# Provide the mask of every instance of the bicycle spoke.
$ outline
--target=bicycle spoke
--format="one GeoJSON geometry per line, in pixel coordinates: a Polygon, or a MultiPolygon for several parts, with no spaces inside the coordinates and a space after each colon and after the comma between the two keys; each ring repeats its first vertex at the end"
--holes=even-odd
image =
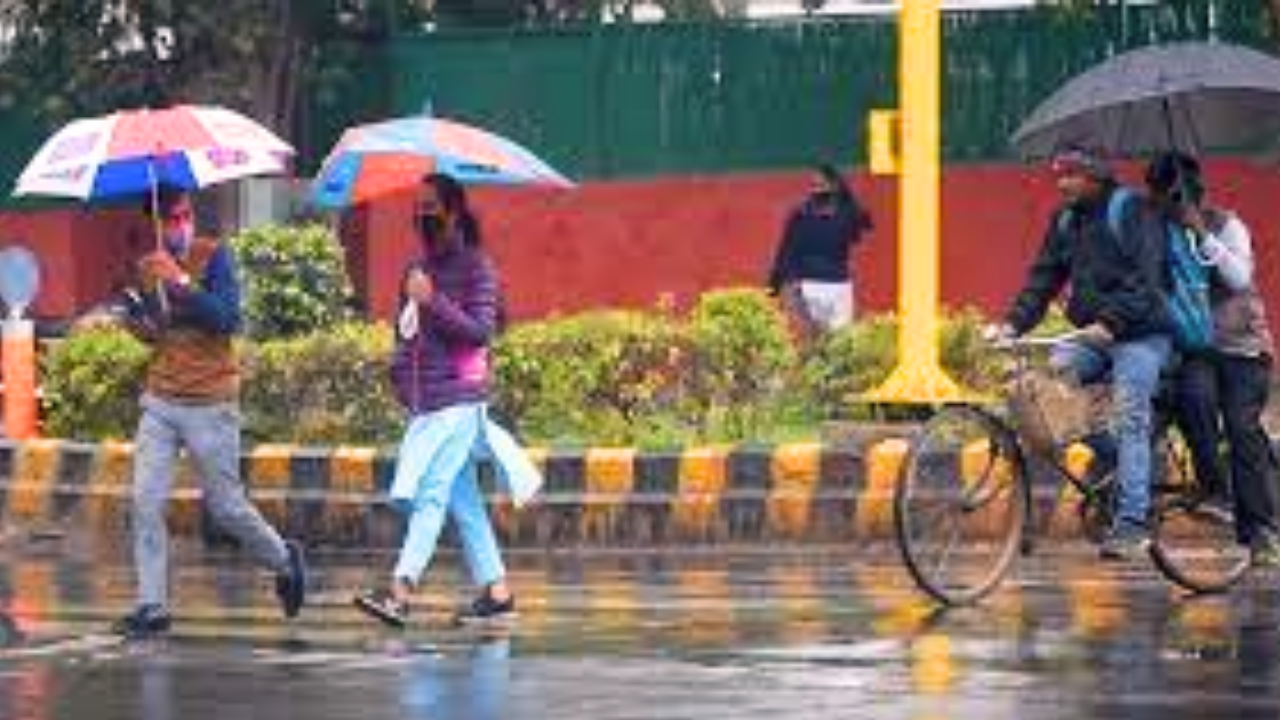
{"type": "MultiPolygon", "coordinates": [[[[949,502],[944,500],[940,506],[931,510],[925,511],[925,516],[918,526],[927,528],[932,527],[944,517],[954,515],[951,511],[951,507],[962,507],[962,503],[957,501],[953,502],[949,502]]],[[[913,528],[917,523],[912,523],[913,528]]]]}
{"type": "Polygon", "coordinates": [[[1012,489],[1012,484],[1006,481],[997,480],[993,483],[983,483],[983,488],[974,487],[971,491],[967,493],[964,499],[964,506],[967,512],[975,512],[990,504],[993,501],[998,499],[1004,495],[1003,490],[1012,489]],[[977,495],[979,489],[986,491],[994,483],[995,491],[985,498],[981,504],[975,505],[971,502],[972,498],[977,495]]]}
{"type": "Polygon", "coordinates": [[[953,518],[951,521],[951,531],[948,540],[943,549],[943,554],[935,565],[935,569],[939,577],[948,577],[945,573],[946,565],[950,558],[951,552],[955,545],[959,537],[959,523],[953,518]]]}

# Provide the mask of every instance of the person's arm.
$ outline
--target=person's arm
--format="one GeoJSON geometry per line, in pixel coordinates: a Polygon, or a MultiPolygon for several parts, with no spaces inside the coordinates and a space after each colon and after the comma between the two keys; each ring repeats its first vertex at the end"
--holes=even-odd
{"type": "Polygon", "coordinates": [[[185,317],[202,329],[216,334],[229,335],[239,332],[242,323],[241,302],[241,290],[231,249],[224,243],[219,243],[205,266],[202,277],[198,283],[192,278],[186,284],[165,280],[165,288],[169,301],[182,311],[185,317]]]}
{"type": "Polygon", "coordinates": [[[1069,277],[1071,266],[1069,247],[1070,239],[1060,226],[1064,224],[1059,213],[1054,216],[1046,232],[1039,252],[1029,269],[1022,289],[1015,298],[1005,316],[1005,321],[1016,334],[1023,334],[1038,324],[1047,310],[1050,302],[1057,296],[1069,277]]]}
{"type": "Polygon", "coordinates": [[[784,285],[794,277],[794,268],[797,239],[797,224],[798,214],[793,212],[788,218],[785,225],[782,237],[777,248],[768,281],[768,286],[773,293],[778,293],[784,285]]]}
{"type": "Polygon", "coordinates": [[[1217,271],[1220,278],[1230,290],[1239,291],[1246,289],[1252,285],[1255,266],[1250,234],[1245,224],[1236,216],[1228,215],[1224,224],[1215,232],[1208,232],[1203,241],[1205,254],[1217,271]]]}
{"type": "Polygon", "coordinates": [[[121,305],[125,329],[137,339],[148,344],[157,342],[164,324],[164,318],[155,293],[132,287],[127,287],[121,293],[121,305]]]}
{"type": "Polygon", "coordinates": [[[498,299],[496,274],[490,261],[478,256],[470,272],[465,297],[454,299],[439,291],[433,292],[424,305],[430,317],[429,324],[447,338],[478,346],[487,344],[497,333],[498,299]]]}

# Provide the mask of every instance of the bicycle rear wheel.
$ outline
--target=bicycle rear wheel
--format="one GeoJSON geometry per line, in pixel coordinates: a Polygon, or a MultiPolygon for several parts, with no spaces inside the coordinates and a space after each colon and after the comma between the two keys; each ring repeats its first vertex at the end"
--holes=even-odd
{"type": "Polygon", "coordinates": [[[1030,507],[1030,496],[1023,460],[1013,431],[991,415],[972,406],[952,406],[942,410],[926,422],[912,442],[895,490],[894,515],[897,542],[908,571],[922,590],[945,605],[973,604],[995,589],[1008,571],[1020,546],[1030,507]]]}
{"type": "Polygon", "coordinates": [[[1208,499],[1196,479],[1187,446],[1175,428],[1171,428],[1164,442],[1163,462],[1160,467],[1162,475],[1156,482],[1154,531],[1150,554],[1157,569],[1171,582],[1194,593],[1216,593],[1226,591],[1246,573],[1250,564],[1247,548],[1237,542],[1234,519],[1230,509],[1208,499]]]}

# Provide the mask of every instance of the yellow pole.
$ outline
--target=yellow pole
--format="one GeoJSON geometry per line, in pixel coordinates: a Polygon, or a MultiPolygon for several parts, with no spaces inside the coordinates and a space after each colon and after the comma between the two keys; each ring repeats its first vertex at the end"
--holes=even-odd
{"type": "Polygon", "coordinates": [[[939,0],[903,0],[900,22],[899,107],[901,168],[899,211],[898,364],[890,377],[867,397],[873,401],[930,403],[961,399],[962,391],[939,365],[939,340],[940,126],[941,29],[939,0]]]}

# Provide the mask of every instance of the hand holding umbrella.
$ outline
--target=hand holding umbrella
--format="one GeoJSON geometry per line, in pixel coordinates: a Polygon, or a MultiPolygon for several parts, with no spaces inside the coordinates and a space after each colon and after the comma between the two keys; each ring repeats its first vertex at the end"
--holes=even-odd
{"type": "Polygon", "coordinates": [[[167,250],[162,249],[151,252],[139,260],[138,265],[141,283],[144,290],[155,291],[163,288],[164,283],[181,286],[187,286],[190,282],[190,277],[167,250]]]}

